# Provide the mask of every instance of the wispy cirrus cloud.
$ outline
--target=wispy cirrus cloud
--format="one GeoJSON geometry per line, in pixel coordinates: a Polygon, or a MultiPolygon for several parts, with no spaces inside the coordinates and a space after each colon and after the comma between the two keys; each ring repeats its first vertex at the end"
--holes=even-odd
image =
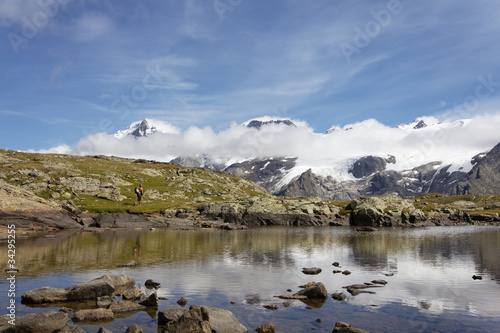
{"type": "Polygon", "coordinates": [[[25,23],[23,20],[30,20],[32,15],[43,10],[40,6],[40,1],[36,0],[2,0],[0,3],[0,25],[8,27],[15,25],[21,25],[25,23]]]}
{"type": "Polygon", "coordinates": [[[90,42],[97,39],[102,36],[107,34],[111,32],[115,29],[115,25],[112,19],[107,15],[101,12],[92,11],[90,12],[84,13],[81,17],[74,19],[70,29],[72,39],[78,42],[90,42]]]}

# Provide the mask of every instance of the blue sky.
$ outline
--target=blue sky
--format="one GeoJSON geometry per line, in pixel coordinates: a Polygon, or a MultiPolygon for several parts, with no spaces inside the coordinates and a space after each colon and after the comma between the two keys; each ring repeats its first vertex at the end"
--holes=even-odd
{"type": "Polygon", "coordinates": [[[500,2],[491,0],[476,2],[461,0],[424,1],[406,0],[371,1],[303,0],[172,0],[168,1],[104,0],[0,0],[0,117],[3,126],[0,135],[0,147],[12,149],[45,149],[61,144],[75,145],[81,137],[100,132],[113,133],[140,119],[153,118],[168,122],[181,129],[208,126],[216,132],[252,118],[266,115],[304,120],[317,132],[323,132],[334,125],[343,125],[371,118],[390,126],[411,122],[415,117],[432,115],[447,118],[469,118],[482,113],[497,113],[500,108],[500,2]]]}

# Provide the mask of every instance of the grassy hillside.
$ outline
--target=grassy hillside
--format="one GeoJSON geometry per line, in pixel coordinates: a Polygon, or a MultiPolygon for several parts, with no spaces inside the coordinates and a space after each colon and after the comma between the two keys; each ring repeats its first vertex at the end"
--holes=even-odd
{"type": "MultiPolygon", "coordinates": [[[[94,213],[115,212],[140,213],[158,213],[170,210],[199,207],[209,203],[243,200],[258,196],[267,198],[261,205],[270,212],[274,207],[279,211],[316,213],[314,211],[326,209],[324,214],[334,214],[347,215],[351,213],[349,206],[351,200],[331,201],[325,202],[317,199],[291,198],[286,199],[272,196],[261,187],[248,180],[207,169],[182,167],[177,164],[103,156],[82,156],[26,153],[0,149],[0,179],[34,193],[38,196],[54,202],[64,202],[71,199],[82,211],[94,213]],[[146,190],[142,205],[135,205],[136,197],[133,189],[141,183],[146,190]]],[[[424,213],[466,211],[471,215],[500,213],[500,195],[475,195],[453,196],[431,193],[405,199],[424,213]]]]}
{"type": "Polygon", "coordinates": [[[0,178],[10,183],[31,191],[43,198],[59,201],[73,200],[82,211],[97,212],[119,212],[142,213],[159,212],[173,208],[191,207],[211,202],[218,202],[260,195],[269,196],[264,189],[249,181],[236,177],[212,171],[207,169],[182,167],[176,164],[102,156],[85,157],[79,156],[51,154],[37,154],[0,150],[0,178]],[[134,188],[141,183],[145,191],[142,205],[134,205],[136,198],[134,188]]]}

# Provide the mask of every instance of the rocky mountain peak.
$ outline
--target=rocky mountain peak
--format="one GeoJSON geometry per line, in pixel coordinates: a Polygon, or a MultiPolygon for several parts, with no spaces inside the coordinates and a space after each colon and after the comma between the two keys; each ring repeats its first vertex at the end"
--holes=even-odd
{"type": "Polygon", "coordinates": [[[249,128],[254,128],[259,129],[263,126],[275,124],[273,125],[285,125],[289,127],[297,127],[291,120],[287,119],[262,120],[254,119],[247,123],[245,126],[249,128]]]}
{"type": "Polygon", "coordinates": [[[419,129],[427,127],[427,125],[424,120],[420,120],[413,128],[415,129],[419,129]]]}
{"type": "Polygon", "coordinates": [[[152,126],[151,128],[146,119],[143,119],[140,123],[130,134],[136,137],[140,137],[147,136],[149,131],[150,132],[152,132],[148,134],[152,134],[153,133],[157,130],[153,127],[152,126]]]}
{"type": "Polygon", "coordinates": [[[117,132],[113,135],[118,138],[122,138],[128,136],[132,136],[136,138],[143,137],[147,137],[153,134],[158,133],[171,134],[175,134],[179,133],[179,129],[167,122],[162,121],[154,119],[145,119],[131,123],[126,129],[117,132]]]}
{"type": "Polygon", "coordinates": [[[122,138],[129,135],[137,138],[140,137],[146,137],[150,135],[155,133],[157,131],[156,127],[150,125],[148,121],[149,120],[144,119],[143,120],[134,122],[124,130],[121,130],[115,133],[115,137],[122,138]]]}

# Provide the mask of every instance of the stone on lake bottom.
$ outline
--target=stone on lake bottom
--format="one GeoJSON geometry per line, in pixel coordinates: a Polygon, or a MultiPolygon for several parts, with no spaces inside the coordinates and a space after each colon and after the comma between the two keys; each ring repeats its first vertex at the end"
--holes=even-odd
{"type": "Polygon", "coordinates": [[[275,333],[275,331],[276,329],[274,324],[272,323],[267,323],[269,324],[261,325],[255,330],[259,333],[275,333]]]}
{"type": "Polygon", "coordinates": [[[337,292],[332,294],[332,298],[337,301],[344,301],[347,297],[345,293],[341,292],[337,292]]]}
{"type": "Polygon", "coordinates": [[[368,333],[367,331],[350,326],[350,325],[343,322],[337,322],[335,325],[335,326],[332,333],[368,333]]]}
{"type": "Polygon", "coordinates": [[[143,330],[141,326],[136,324],[132,324],[134,325],[129,326],[126,331],[125,333],[143,333],[143,330]]]}

